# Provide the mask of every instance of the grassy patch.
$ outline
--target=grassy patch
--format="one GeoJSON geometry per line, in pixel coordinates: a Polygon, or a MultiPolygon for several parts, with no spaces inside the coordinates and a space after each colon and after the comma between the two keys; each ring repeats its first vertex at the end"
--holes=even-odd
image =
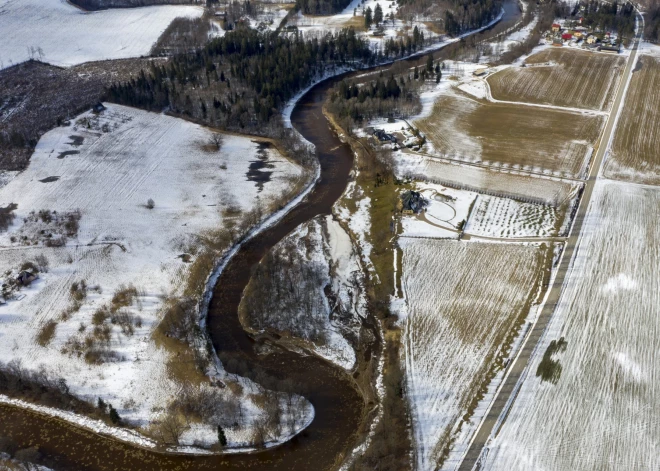
{"type": "Polygon", "coordinates": [[[567,346],[567,343],[563,336],[558,340],[552,340],[549,345],[542,359],[537,368],[536,375],[537,377],[541,377],[542,381],[546,381],[556,385],[561,375],[562,367],[559,361],[552,358],[555,354],[565,351],[567,346]]]}
{"type": "Polygon", "coordinates": [[[587,149],[597,141],[604,120],[603,116],[585,116],[562,111],[509,104],[491,103],[457,95],[444,96],[436,101],[431,116],[415,123],[433,144],[438,152],[451,156],[464,157],[478,157],[481,161],[495,162],[511,166],[527,167],[538,170],[547,170],[577,177],[586,165],[587,149]]]}
{"type": "Polygon", "coordinates": [[[57,322],[53,320],[49,320],[41,327],[37,335],[36,340],[39,345],[45,348],[52,340],[54,338],[57,326],[57,322]]]}

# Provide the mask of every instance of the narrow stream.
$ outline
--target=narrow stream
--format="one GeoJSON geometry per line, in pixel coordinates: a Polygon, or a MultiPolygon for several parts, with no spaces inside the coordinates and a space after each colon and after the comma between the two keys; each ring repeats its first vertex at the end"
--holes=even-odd
{"type": "MultiPolygon", "coordinates": [[[[243,290],[249,281],[253,268],[271,247],[299,225],[319,215],[330,214],[333,206],[345,189],[353,162],[351,147],[342,143],[332,130],[322,113],[322,106],[328,91],[339,78],[334,78],[321,83],[311,89],[299,102],[292,115],[292,123],[302,135],[316,146],[321,167],[320,179],[308,197],[278,223],[243,245],[224,270],[215,287],[208,314],[208,328],[215,349],[266,371],[269,375],[281,379],[288,378],[305,385],[303,393],[314,405],[316,413],[314,421],[306,430],[282,446],[257,453],[220,456],[184,456],[147,450],[91,432],[64,421],[43,416],[31,411],[0,404],[0,436],[11,436],[22,448],[38,445],[41,453],[57,463],[57,470],[126,470],[251,469],[260,470],[319,471],[334,468],[356,443],[356,434],[367,405],[347,374],[323,360],[282,350],[266,356],[256,355],[253,341],[244,331],[238,319],[237,310],[243,290]]],[[[510,25],[521,16],[515,0],[506,0],[503,22],[510,25]]],[[[425,62],[423,58],[407,59],[406,63],[425,62]]]]}

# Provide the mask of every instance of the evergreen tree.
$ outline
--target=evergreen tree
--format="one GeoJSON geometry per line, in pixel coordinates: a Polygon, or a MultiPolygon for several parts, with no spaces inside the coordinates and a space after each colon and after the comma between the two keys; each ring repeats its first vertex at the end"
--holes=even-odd
{"type": "Polygon", "coordinates": [[[224,431],[220,425],[218,425],[217,429],[218,441],[221,446],[224,447],[227,445],[227,439],[224,431]]]}
{"type": "Polygon", "coordinates": [[[370,7],[367,7],[364,14],[364,21],[365,27],[366,29],[370,29],[372,22],[373,22],[372,11],[370,7]]]}
{"type": "Polygon", "coordinates": [[[114,407],[110,404],[109,405],[109,417],[112,423],[116,425],[117,424],[121,421],[121,419],[118,413],[114,407]]]}
{"type": "Polygon", "coordinates": [[[383,12],[381,7],[379,3],[377,3],[375,7],[374,15],[373,19],[376,24],[378,27],[383,20],[383,12]]]}
{"type": "Polygon", "coordinates": [[[106,411],[106,404],[103,400],[103,399],[99,397],[98,399],[97,406],[104,414],[106,411]]]}
{"type": "Polygon", "coordinates": [[[433,57],[430,53],[427,57],[426,70],[428,73],[432,73],[433,71],[433,57]]]}

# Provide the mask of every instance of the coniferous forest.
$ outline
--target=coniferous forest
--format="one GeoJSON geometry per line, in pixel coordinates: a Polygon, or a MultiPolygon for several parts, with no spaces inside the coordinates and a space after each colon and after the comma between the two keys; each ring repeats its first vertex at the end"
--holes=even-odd
{"type": "Polygon", "coordinates": [[[424,35],[416,30],[412,37],[387,40],[383,48],[374,50],[365,39],[359,37],[352,28],[320,37],[305,38],[299,33],[284,35],[273,32],[260,32],[242,27],[226,34],[193,53],[176,55],[164,65],[154,65],[140,73],[138,77],[126,82],[116,83],[109,87],[107,97],[110,101],[157,111],[167,110],[199,120],[212,125],[229,129],[249,129],[253,132],[263,131],[263,125],[278,119],[278,112],[286,102],[315,79],[334,68],[345,66],[371,65],[389,58],[401,57],[417,50],[424,44],[424,35]]]}

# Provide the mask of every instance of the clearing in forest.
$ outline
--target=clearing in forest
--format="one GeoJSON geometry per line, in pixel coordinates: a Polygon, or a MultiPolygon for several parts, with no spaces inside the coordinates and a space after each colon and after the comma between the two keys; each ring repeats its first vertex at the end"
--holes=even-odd
{"type": "Polygon", "coordinates": [[[431,142],[436,152],[454,158],[477,161],[501,166],[574,177],[582,176],[587,166],[592,148],[597,139],[604,120],[602,116],[507,104],[491,103],[472,99],[457,93],[440,97],[435,103],[433,111],[429,117],[415,123],[431,142]]]}
{"type": "Polygon", "coordinates": [[[510,471],[541,469],[548,471],[617,469],[627,470],[660,469],[658,446],[660,440],[660,393],[657,382],[660,374],[660,319],[658,315],[660,266],[657,262],[660,236],[660,191],[653,188],[601,179],[596,185],[579,247],[557,309],[531,360],[529,371],[500,431],[489,447],[484,469],[510,471]]]}
{"type": "Polygon", "coordinates": [[[465,439],[465,433],[460,437],[462,428],[469,428],[462,419],[472,419],[481,396],[508,355],[512,341],[530,310],[535,285],[541,277],[544,251],[535,245],[467,243],[457,241],[401,238],[400,243],[403,250],[403,283],[408,315],[405,325],[405,354],[408,394],[410,399],[418,469],[434,469],[447,458],[450,447],[465,439]]]}
{"type": "Polygon", "coordinates": [[[621,56],[601,54],[570,49],[560,49],[554,48],[545,50],[528,58],[525,62],[526,67],[509,67],[488,77],[493,99],[507,101],[517,101],[550,105],[606,111],[610,108],[626,59],[621,56]]]}
{"type": "Polygon", "coordinates": [[[660,58],[643,55],[639,59],[634,71],[623,109],[618,122],[611,153],[605,167],[605,176],[612,178],[648,184],[660,184],[660,118],[660,58]]]}

